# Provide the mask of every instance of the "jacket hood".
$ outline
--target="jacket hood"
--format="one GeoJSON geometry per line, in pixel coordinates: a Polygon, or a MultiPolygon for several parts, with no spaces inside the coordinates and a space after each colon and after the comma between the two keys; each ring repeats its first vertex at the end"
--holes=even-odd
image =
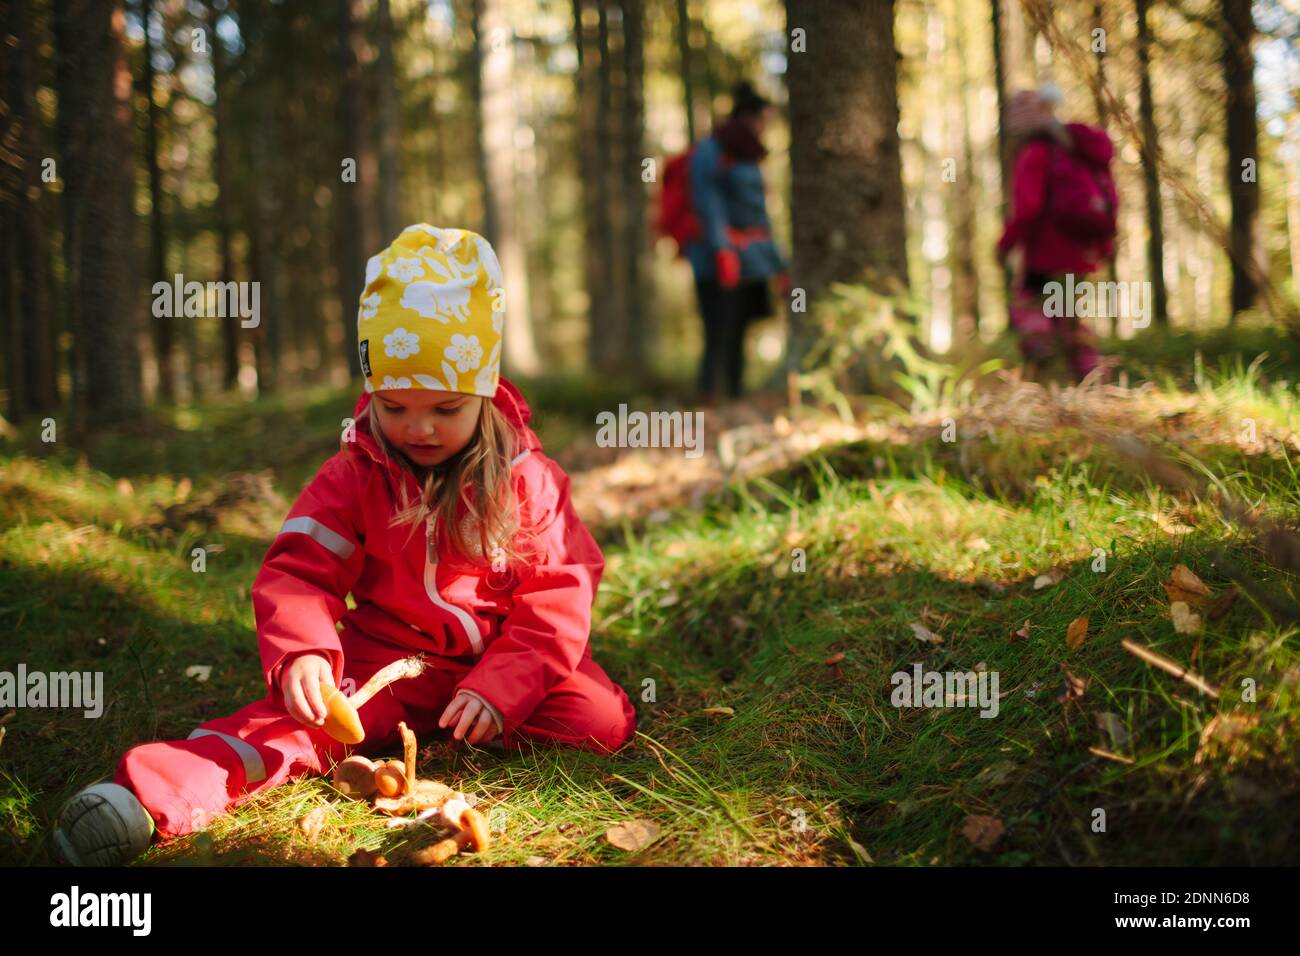
{"type": "Polygon", "coordinates": [[[1114,147],[1109,135],[1102,129],[1079,123],[1065,124],[1074,144],[1074,153],[1091,165],[1103,169],[1109,165],[1114,155],[1114,147]]]}
{"type": "MultiPolygon", "coordinates": [[[[519,389],[504,376],[500,376],[496,393],[491,401],[518,432],[519,450],[541,451],[541,442],[529,426],[531,419],[531,409],[519,389]]],[[[394,460],[386,459],[370,431],[368,417],[363,418],[363,414],[373,397],[373,393],[363,391],[355,404],[352,418],[355,423],[355,441],[351,443],[341,439],[340,447],[346,450],[351,444],[362,450],[377,462],[393,468],[400,467],[394,460]]]]}

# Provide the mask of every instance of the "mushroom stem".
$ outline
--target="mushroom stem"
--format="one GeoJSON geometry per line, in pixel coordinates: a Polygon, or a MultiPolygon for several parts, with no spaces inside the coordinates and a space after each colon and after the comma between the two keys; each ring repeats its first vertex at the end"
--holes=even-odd
{"type": "Polygon", "coordinates": [[[396,680],[418,676],[424,669],[425,665],[420,657],[413,656],[401,659],[383,667],[372,676],[362,688],[348,698],[354,708],[359,709],[377,692],[396,680]]]}
{"type": "Polygon", "coordinates": [[[403,742],[404,762],[404,769],[407,780],[413,784],[416,779],[417,740],[414,732],[409,729],[404,721],[398,723],[398,729],[403,742]]]}

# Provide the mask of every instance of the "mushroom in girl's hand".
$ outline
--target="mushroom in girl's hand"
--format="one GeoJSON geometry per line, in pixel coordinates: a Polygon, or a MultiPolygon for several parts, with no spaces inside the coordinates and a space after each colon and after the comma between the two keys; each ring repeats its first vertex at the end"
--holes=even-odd
{"type": "Polygon", "coordinates": [[[419,657],[408,657],[391,663],[377,671],[359,691],[349,697],[331,683],[321,681],[321,691],[327,711],[323,730],[333,738],[347,744],[358,744],[364,740],[365,734],[357,711],[380,690],[397,680],[418,676],[424,669],[424,661],[419,657]]]}

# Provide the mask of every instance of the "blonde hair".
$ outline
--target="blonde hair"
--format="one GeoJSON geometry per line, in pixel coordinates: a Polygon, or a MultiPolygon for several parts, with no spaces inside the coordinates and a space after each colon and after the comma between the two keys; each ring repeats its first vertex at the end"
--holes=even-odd
{"type": "Polygon", "coordinates": [[[420,498],[412,501],[404,483],[399,492],[401,500],[389,526],[412,525],[412,532],[432,514],[454,558],[471,564],[492,565],[495,572],[518,566],[535,558],[535,535],[519,521],[519,503],[511,479],[511,465],[517,452],[518,440],[516,430],[490,399],[484,399],[473,437],[461,451],[447,461],[428,469],[418,469],[385,439],[373,399],[366,409],[371,433],[382,453],[413,473],[423,486],[420,498]]]}

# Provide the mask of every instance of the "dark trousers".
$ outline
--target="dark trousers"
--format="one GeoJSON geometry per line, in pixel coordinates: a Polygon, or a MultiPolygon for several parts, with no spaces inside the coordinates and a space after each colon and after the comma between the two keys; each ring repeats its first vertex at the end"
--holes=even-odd
{"type": "Polygon", "coordinates": [[[767,280],[744,281],[733,289],[722,289],[715,280],[696,280],[696,291],[704,327],[704,349],[698,378],[700,393],[710,397],[723,386],[730,397],[738,397],[742,394],[745,332],[748,323],[754,318],[770,314],[767,280]]]}

